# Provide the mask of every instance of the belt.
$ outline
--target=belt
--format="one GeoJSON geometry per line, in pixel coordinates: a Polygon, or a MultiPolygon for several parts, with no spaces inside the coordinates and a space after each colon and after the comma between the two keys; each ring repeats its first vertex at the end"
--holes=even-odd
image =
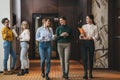
{"type": "Polygon", "coordinates": [[[25,42],[29,44],[29,41],[19,41],[21,42],[25,42]]]}
{"type": "Polygon", "coordinates": [[[95,40],[90,40],[80,39],[80,41],[93,41],[95,40]]]}
{"type": "Polygon", "coordinates": [[[50,43],[52,41],[41,41],[43,42],[39,42],[42,43],[50,43]]]}

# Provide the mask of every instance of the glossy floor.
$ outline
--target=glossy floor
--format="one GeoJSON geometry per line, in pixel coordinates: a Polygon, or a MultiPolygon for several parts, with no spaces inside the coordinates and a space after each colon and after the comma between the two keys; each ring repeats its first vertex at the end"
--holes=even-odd
{"type": "MultiPolygon", "coordinates": [[[[30,73],[23,76],[17,76],[16,74],[10,75],[3,75],[3,73],[0,73],[0,80],[45,80],[45,79],[41,77],[40,61],[38,60],[31,60],[30,63],[30,73]]],[[[92,79],[88,79],[91,80],[120,80],[120,72],[105,70],[94,70],[93,74],[94,76],[94,78],[92,79]]],[[[82,66],[79,62],[72,60],[70,62],[70,69],[69,80],[84,80],[82,79],[83,73],[83,68],[82,66]]],[[[50,76],[50,80],[64,80],[62,77],[61,73],[61,69],[59,60],[52,60],[51,63],[51,71],[49,75],[50,76]]]]}

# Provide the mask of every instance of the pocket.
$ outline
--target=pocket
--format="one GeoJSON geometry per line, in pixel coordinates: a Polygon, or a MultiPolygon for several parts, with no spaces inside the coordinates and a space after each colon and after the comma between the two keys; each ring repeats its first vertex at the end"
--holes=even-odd
{"type": "Polygon", "coordinates": [[[20,44],[22,48],[28,48],[28,43],[26,42],[21,42],[20,44]]]}
{"type": "Polygon", "coordinates": [[[29,49],[29,44],[27,44],[27,49],[29,49]]]}
{"type": "Polygon", "coordinates": [[[10,46],[10,43],[8,41],[4,41],[3,44],[4,49],[5,48],[10,46]]]}

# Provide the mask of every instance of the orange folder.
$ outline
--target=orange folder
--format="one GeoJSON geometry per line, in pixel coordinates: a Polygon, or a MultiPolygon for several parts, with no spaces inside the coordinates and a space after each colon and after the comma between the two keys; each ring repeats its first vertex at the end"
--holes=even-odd
{"type": "Polygon", "coordinates": [[[78,29],[80,33],[80,34],[84,34],[84,30],[82,28],[78,28],[78,29]]]}
{"type": "Polygon", "coordinates": [[[83,28],[78,28],[79,31],[81,35],[85,37],[86,36],[84,31],[83,28]]]}

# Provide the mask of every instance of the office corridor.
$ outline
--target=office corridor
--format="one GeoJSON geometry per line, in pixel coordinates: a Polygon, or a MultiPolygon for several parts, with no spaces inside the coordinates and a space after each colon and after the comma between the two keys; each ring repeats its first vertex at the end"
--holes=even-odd
{"type": "MultiPolygon", "coordinates": [[[[39,60],[31,60],[30,63],[30,73],[23,76],[17,76],[16,74],[10,75],[3,75],[3,73],[0,73],[0,80],[46,80],[41,77],[40,64],[39,60]]],[[[94,73],[94,78],[92,79],[88,79],[91,80],[120,80],[120,72],[105,70],[94,70],[93,75],[94,73]]],[[[69,80],[84,80],[82,79],[83,73],[83,68],[82,66],[79,62],[72,60],[70,62],[70,69],[69,80]]],[[[50,76],[50,80],[65,80],[63,79],[62,78],[61,73],[61,69],[60,65],[59,60],[52,60],[51,63],[52,63],[51,66],[51,71],[49,75],[50,76]]]]}

